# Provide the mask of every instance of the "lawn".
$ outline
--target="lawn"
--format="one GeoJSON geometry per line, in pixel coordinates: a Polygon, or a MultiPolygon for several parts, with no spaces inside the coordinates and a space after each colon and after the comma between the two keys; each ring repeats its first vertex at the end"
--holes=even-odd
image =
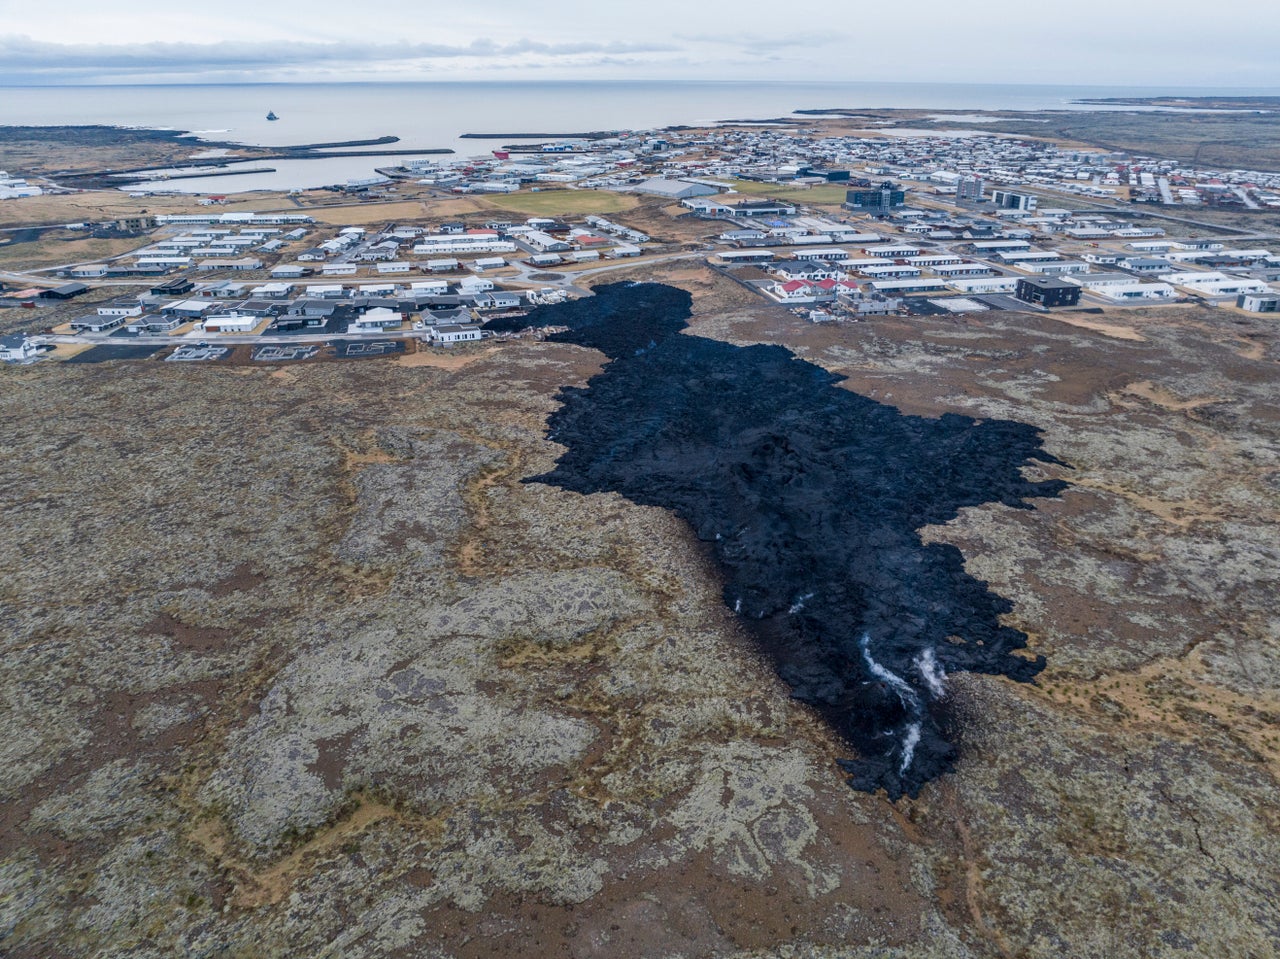
{"type": "Polygon", "coordinates": [[[587,190],[547,190],[536,193],[528,192],[489,196],[485,198],[488,203],[499,209],[532,215],[555,215],[592,213],[603,214],[622,212],[634,208],[638,202],[634,196],[605,191],[587,190]]]}
{"type": "Polygon", "coordinates": [[[319,223],[342,226],[366,226],[370,224],[395,222],[402,220],[414,220],[423,218],[427,215],[423,203],[416,200],[405,200],[380,203],[346,204],[330,206],[309,206],[298,211],[313,217],[319,223]]]}
{"type": "Polygon", "coordinates": [[[848,186],[844,184],[826,184],[807,188],[732,179],[725,182],[731,182],[735,190],[744,195],[759,196],[782,200],[791,200],[811,204],[842,204],[845,200],[848,186]]]}

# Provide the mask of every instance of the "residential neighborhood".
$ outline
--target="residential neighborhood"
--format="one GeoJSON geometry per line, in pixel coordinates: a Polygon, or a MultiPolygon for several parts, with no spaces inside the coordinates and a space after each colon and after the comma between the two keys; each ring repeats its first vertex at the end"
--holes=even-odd
{"type": "MultiPolygon", "coordinates": [[[[696,259],[769,303],[818,322],[861,321],[876,315],[1115,309],[1194,302],[1248,312],[1275,312],[1280,259],[1273,240],[1152,212],[1169,204],[1161,184],[1178,185],[1177,205],[1280,206],[1280,176],[1236,171],[1194,171],[1102,150],[1068,149],[1015,137],[960,134],[819,137],[799,128],[712,129],[559,141],[477,157],[414,157],[357,188],[366,200],[393,199],[397,190],[426,189],[428,198],[473,194],[590,196],[592,192],[636,196],[645,215],[632,221],[626,213],[432,218],[372,225],[331,225],[306,212],[222,210],[226,196],[209,197],[203,212],[134,217],[125,225],[139,238],[136,247],[101,262],[72,264],[30,285],[0,289],[0,306],[38,309],[84,296],[103,283],[119,294],[69,316],[6,348],[0,359],[31,363],[60,343],[131,345],[231,341],[274,344],[283,359],[314,356],[283,341],[408,338],[443,346],[480,340],[486,320],[588,293],[577,278],[655,259],[696,259]]],[[[213,349],[180,358],[215,358],[213,349]]]]}

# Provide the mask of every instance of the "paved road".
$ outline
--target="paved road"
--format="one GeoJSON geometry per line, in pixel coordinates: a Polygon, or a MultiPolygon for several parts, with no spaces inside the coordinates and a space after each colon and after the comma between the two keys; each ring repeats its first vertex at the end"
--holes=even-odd
{"type": "MultiPolygon", "coordinates": [[[[49,287],[77,281],[68,279],[24,273],[0,272],[0,281],[10,282],[27,286],[36,286],[49,287]]],[[[115,287],[134,287],[149,288],[153,283],[155,278],[124,280],[120,279],[110,280],[95,279],[88,281],[89,285],[95,288],[104,286],[115,287]]]]}
{"type": "Polygon", "coordinates": [[[42,334],[31,337],[39,343],[108,346],[152,346],[156,348],[206,343],[212,346],[224,346],[280,344],[305,345],[320,342],[346,341],[355,342],[370,342],[410,338],[425,339],[429,337],[429,330],[397,331],[370,332],[368,333],[266,334],[259,335],[215,334],[192,332],[176,336],[160,335],[144,335],[123,337],[100,334],[42,334]]]}
{"type": "Polygon", "coordinates": [[[21,273],[0,271],[0,280],[27,285],[47,285],[55,280],[53,277],[41,276],[31,273],[21,273]]]}

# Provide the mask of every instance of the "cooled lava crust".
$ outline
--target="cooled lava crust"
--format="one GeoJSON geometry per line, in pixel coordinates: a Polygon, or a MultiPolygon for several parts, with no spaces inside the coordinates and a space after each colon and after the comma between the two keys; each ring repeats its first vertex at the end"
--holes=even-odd
{"type": "Polygon", "coordinates": [[[614,491],[636,503],[673,510],[705,541],[723,573],[725,603],[741,617],[798,699],[817,709],[857,753],[841,763],[853,789],[916,796],[923,784],[952,769],[956,757],[945,705],[945,675],[960,670],[1032,681],[1045,661],[1019,654],[1028,637],[999,622],[1012,605],[965,572],[961,552],[948,544],[923,544],[918,530],[953,519],[959,509],[992,502],[1025,509],[1029,498],[1057,496],[1065,482],[1026,480],[1021,469],[1032,462],[1058,463],[1042,449],[1039,430],[1025,424],[948,414],[936,419],[908,415],[841,387],[839,377],[776,346],[737,346],[684,333],[692,302],[687,292],[662,284],[621,283],[597,288],[593,297],[537,309],[527,317],[495,321],[488,328],[568,327],[548,338],[602,351],[611,361],[586,387],[561,390],[562,407],[548,420],[548,437],[567,448],[552,472],[527,479],[586,494],[614,491]]]}

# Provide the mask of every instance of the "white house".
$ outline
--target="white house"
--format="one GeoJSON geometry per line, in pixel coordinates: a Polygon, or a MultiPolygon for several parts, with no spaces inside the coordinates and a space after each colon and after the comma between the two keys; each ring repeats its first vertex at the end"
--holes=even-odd
{"type": "MultiPolygon", "coordinates": [[[[771,270],[785,281],[790,280],[798,280],[814,282],[830,279],[839,281],[849,279],[849,273],[844,269],[826,261],[811,262],[785,261],[771,266],[771,270]]],[[[882,261],[873,261],[874,265],[884,265],[882,261]]],[[[861,269],[871,269],[870,265],[861,269]]]]}
{"type": "Polygon", "coordinates": [[[948,282],[940,279],[917,278],[913,279],[877,280],[870,283],[873,292],[893,295],[917,292],[936,292],[943,291],[947,288],[948,282]]]}
{"type": "Polygon", "coordinates": [[[235,313],[212,315],[205,318],[202,325],[205,333],[221,333],[244,334],[251,333],[264,319],[255,315],[235,313]]]}
{"type": "Polygon", "coordinates": [[[1085,288],[1098,295],[1115,302],[1126,302],[1175,299],[1177,295],[1173,287],[1165,283],[1143,283],[1130,278],[1130,282],[1123,284],[1112,284],[1095,288],[1085,279],[1078,281],[1083,283],[1085,288]]]}
{"type": "Polygon", "coordinates": [[[951,279],[947,281],[949,286],[958,292],[978,295],[987,294],[1010,293],[1015,292],[1017,284],[1017,277],[1009,276],[992,276],[977,278],[951,279]]]}
{"type": "Polygon", "coordinates": [[[455,253],[517,253],[517,247],[512,241],[499,239],[497,233],[482,232],[477,234],[447,234],[429,235],[421,237],[413,250],[414,254],[420,256],[455,253]]]}
{"type": "Polygon", "coordinates": [[[349,294],[346,288],[339,284],[323,284],[321,285],[310,285],[305,288],[305,295],[310,298],[317,298],[332,299],[345,297],[349,294]]]}
{"type": "Polygon", "coordinates": [[[380,332],[390,329],[399,328],[404,319],[402,313],[386,308],[378,307],[366,311],[363,315],[352,321],[348,328],[348,332],[355,333],[380,332]]]}
{"type": "Polygon", "coordinates": [[[1160,278],[1164,282],[1189,289],[1200,295],[1211,297],[1216,296],[1238,296],[1244,294],[1263,294],[1271,292],[1268,286],[1263,282],[1237,277],[1232,277],[1216,271],[1208,272],[1187,272],[1162,274],[1160,278]]]}
{"type": "Polygon", "coordinates": [[[104,304],[97,307],[96,311],[98,315],[106,317],[115,316],[121,317],[140,316],[144,310],[140,302],[133,301],[104,304]]]}
{"type": "Polygon", "coordinates": [[[137,259],[136,266],[140,268],[183,269],[190,268],[193,262],[192,257],[170,257],[157,256],[153,257],[141,257],[137,259]]]}
{"type": "Polygon", "coordinates": [[[236,259],[213,259],[199,261],[198,268],[202,270],[220,270],[249,271],[261,269],[264,262],[256,258],[247,257],[236,259]]]}
{"type": "Polygon", "coordinates": [[[1086,274],[1090,272],[1090,265],[1077,261],[1058,260],[1054,261],[1027,262],[1018,264],[1018,268],[1037,274],[1053,276],[1060,275],[1086,274]]]}
{"type": "Polygon", "coordinates": [[[770,285],[765,290],[781,301],[804,302],[810,301],[821,295],[821,291],[817,289],[816,284],[801,280],[793,280],[785,282],[776,282],[770,285]]]}
{"type": "Polygon", "coordinates": [[[251,291],[251,295],[255,298],[280,299],[288,297],[293,289],[293,284],[285,283],[269,283],[254,287],[251,291]]]}
{"type": "Polygon", "coordinates": [[[858,271],[866,276],[875,279],[886,279],[919,277],[922,272],[920,268],[906,265],[885,264],[881,265],[863,267],[858,271]]]}
{"type": "Polygon", "coordinates": [[[33,340],[23,335],[0,336],[0,361],[9,362],[27,362],[35,358],[39,352],[33,340]]]}
{"type": "Polygon", "coordinates": [[[438,342],[444,344],[451,344],[460,342],[477,341],[482,338],[481,330],[478,326],[467,324],[455,324],[435,327],[432,332],[433,338],[438,342]]]}

